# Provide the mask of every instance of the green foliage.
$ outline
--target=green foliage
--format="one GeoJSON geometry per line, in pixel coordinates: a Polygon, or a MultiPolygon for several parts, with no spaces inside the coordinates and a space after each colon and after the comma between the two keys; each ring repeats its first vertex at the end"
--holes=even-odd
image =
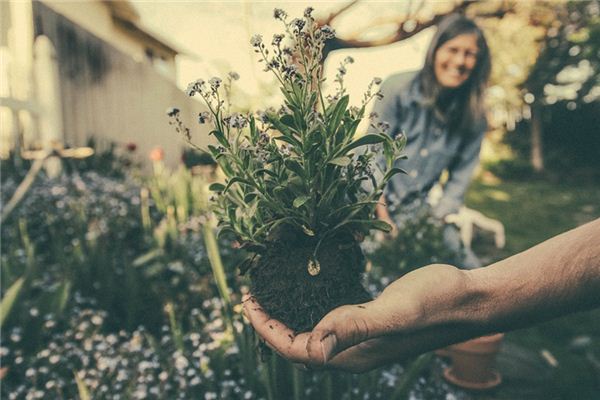
{"type": "MultiPolygon", "coordinates": [[[[328,26],[319,27],[308,11],[303,18],[288,21],[286,13],[276,15],[284,24],[287,35],[274,35],[271,49],[267,48],[260,35],[253,36],[251,43],[260,60],[279,82],[284,104],[279,111],[271,110],[256,115],[228,114],[228,91],[237,74],[230,74],[225,83],[219,78],[192,82],[188,88],[188,95],[201,95],[209,110],[198,117],[201,123],[212,121],[214,128],[211,132],[219,145],[207,147],[227,178],[226,182],[211,185],[211,190],[217,192],[215,208],[222,230],[233,232],[242,244],[257,250],[264,248],[276,226],[286,225],[316,238],[318,242],[340,230],[367,235],[371,229],[388,230],[389,225],[374,220],[373,211],[385,185],[392,175],[404,171],[391,168],[405,145],[405,137],[399,134],[394,141],[382,131],[357,138],[356,133],[359,123],[364,116],[366,106],[373,98],[382,96],[373,88],[381,82],[376,78],[370,84],[360,107],[350,107],[343,85],[346,64],[353,61],[349,58],[340,66],[337,93],[324,99],[321,88],[323,82],[321,56],[324,43],[334,34],[328,26]],[[382,146],[385,166],[374,162],[375,152],[369,146],[382,146]]],[[[188,130],[182,126],[177,109],[168,113],[174,119],[172,123],[191,142],[188,130]]]]}
{"type": "MultiPolygon", "coordinates": [[[[1,259],[2,269],[2,328],[22,327],[31,350],[35,350],[44,316],[50,315],[57,320],[73,305],[74,298],[81,297],[95,300],[97,306],[110,312],[109,326],[113,329],[129,329],[143,324],[156,331],[165,318],[163,307],[168,301],[174,303],[183,317],[181,323],[187,327],[187,314],[207,296],[218,292],[210,280],[211,266],[203,239],[213,231],[202,229],[206,224],[207,191],[204,181],[183,168],[175,173],[159,171],[142,184],[131,179],[108,178],[89,172],[50,179],[41,174],[16,209],[2,225],[1,259]]],[[[6,203],[18,185],[8,177],[2,189],[2,204],[6,203]]],[[[226,263],[235,263],[238,255],[224,254],[226,263]]],[[[225,251],[230,247],[223,241],[225,251]]]]}
{"type": "Polygon", "coordinates": [[[67,173],[72,173],[77,172],[81,173],[93,171],[103,176],[124,179],[128,173],[130,175],[141,167],[140,163],[135,158],[137,147],[136,143],[119,144],[105,139],[92,137],[87,141],[86,146],[94,149],[94,154],[88,157],[79,159],[75,158],[67,158],[63,159],[63,165],[67,173]]]}
{"type": "Polygon", "coordinates": [[[14,304],[20,293],[24,282],[24,278],[19,278],[9,287],[4,296],[0,304],[0,325],[4,325],[5,320],[10,313],[12,309],[14,304]]]}
{"type": "Polygon", "coordinates": [[[453,264],[459,259],[459,255],[450,250],[444,240],[443,234],[444,224],[424,210],[419,215],[403,224],[398,231],[398,236],[370,246],[365,246],[368,258],[372,263],[374,275],[386,277],[386,279],[395,278],[405,274],[415,269],[434,263],[444,263],[453,264]]]}
{"type": "MultiPolygon", "coordinates": [[[[598,179],[600,175],[600,136],[597,132],[600,121],[600,100],[587,104],[582,104],[571,110],[566,107],[564,102],[560,102],[540,108],[543,140],[543,149],[545,161],[545,171],[551,175],[560,176],[568,176],[571,180],[575,176],[598,179]]],[[[513,131],[508,131],[501,140],[510,147],[515,157],[489,164],[486,168],[501,178],[518,179],[531,178],[534,174],[528,159],[531,153],[531,142],[529,132],[531,128],[531,120],[527,120],[519,122],[513,131]]]]}
{"type": "Polygon", "coordinates": [[[600,62],[598,56],[600,49],[600,1],[596,0],[589,1],[570,1],[556,8],[552,14],[553,18],[547,22],[548,27],[541,51],[523,86],[534,95],[536,104],[550,105],[562,100],[569,100],[575,105],[599,100],[595,88],[599,82],[599,76],[600,62]]]}
{"type": "Polygon", "coordinates": [[[211,166],[216,164],[213,158],[208,152],[204,152],[198,151],[194,149],[184,149],[182,156],[182,160],[184,164],[187,168],[192,168],[195,166],[211,166]]]}

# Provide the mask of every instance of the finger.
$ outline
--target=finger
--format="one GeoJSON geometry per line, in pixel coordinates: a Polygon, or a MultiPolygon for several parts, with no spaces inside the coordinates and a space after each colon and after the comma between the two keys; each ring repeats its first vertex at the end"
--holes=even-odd
{"type": "Polygon", "coordinates": [[[243,297],[242,301],[243,307],[243,311],[246,316],[249,320],[252,325],[259,323],[269,318],[255,298],[248,294],[243,297]]]}
{"type": "Polygon", "coordinates": [[[263,310],[255,299],[252,298],[244,304],[244,308],[250,321],[258,335],[264,339],[268,345],[285,358],[294,361],[307,364],[310,360],[306,348],[306,343],[308,339],[308,333],[304,333],[296,335],[294,331],[281,322],[272,318],[263,310]]]}
{"type": "Polygon", "coordinates": [[[339,307],[328,314],[317,324],[310,335],[307,345],[307,352],[313,363],[320,364],[324,364],[333,358],[336,354],[369,338],[372,327],[370,327],[369,316],[370,311],[368,308],[372,302],[363,304],[343,306],[339,307]]]}
{"type": "Polygon", "coordinates": [[[242,295],[241,306],[242,304],[242,313],[245,319],[249,322],[249,317],[248,312],[246,307],[246,303],[250,301],[252,298],[251,294],[249,293],[242,295]]]}
{"type": "Polygon", "coordinates": [[[326,365],[332,368],[353,373],[364,373],[389,362],[402,361],[401,354],[396,354],[396,349],[400,341],[384,337],[380,338],[370,339],[355,346],[352,346],[336,354],[326,365]]]}
{"type": "Polygon", "coordinates": [[[324,365],[339,352],[336,350],[338,341],[337,338],[336,333],[328,330],[313,330],[308,339],[306,349],[311,362],[317,365],[324,365]]]}

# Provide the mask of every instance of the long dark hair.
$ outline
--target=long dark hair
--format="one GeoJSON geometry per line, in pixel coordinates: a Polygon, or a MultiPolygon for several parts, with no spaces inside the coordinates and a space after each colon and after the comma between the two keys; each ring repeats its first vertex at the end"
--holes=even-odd
{"type": "Polygon", "coordinates": [[[446,17],[441,21],[428,49],[424,66],[419,75],[420,85],[425,104],[433,108],[438,116],[448,123],[451,131],[461,132],[465,134],[473,134],[475,127],[485,120],[485,113],[483,103],[483,96],[491,70],[491,59],[489,49],[482,31],[471,19],[459,14],[453,14],[446,17]],[[476,34],[478,49],[476,64],[467,81],[458,88],[446,92],[436,79],[434,68],[435,53],[446,42],[462,34],[476,34]]]}

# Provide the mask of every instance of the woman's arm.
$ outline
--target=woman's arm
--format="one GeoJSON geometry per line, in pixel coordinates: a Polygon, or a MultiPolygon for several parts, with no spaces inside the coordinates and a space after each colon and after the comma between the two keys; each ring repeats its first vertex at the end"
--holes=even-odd
{"type": "Polygon", "coordinates": [[[433,211],[437,217],[442,218],[449,214],[456,213],[464,203],[464,198],[472,178],[474,170],[479,163],[479,155],[483,139],[485,132],[481,132],[468,139],[467,143],[463,147],[452,165],[448,167],[449,176],[444,188],[444,194],[439,203],[433,211]]]}
{"type": "Polygon", "coordinates": [[[550,239],[528,250],[484,268],[468,271],[462,271],[448,265],[431,265],[412,272],[389,285],[377,299],[364,304],[342,306],[327,314],[311,332],[296,335],[281,323],[270,319],[251,297],[245,301],[244,310],[258,333],[283,356],[297,362],[361,372],[398,360],[488,333],[515,329],[573,312],[600,306],[600,218],[585,225],[550,239]]]}

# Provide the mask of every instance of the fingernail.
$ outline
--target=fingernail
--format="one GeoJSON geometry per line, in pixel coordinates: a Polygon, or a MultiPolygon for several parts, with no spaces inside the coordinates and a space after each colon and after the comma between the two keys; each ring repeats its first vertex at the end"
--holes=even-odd
{"type": "Polygon", "coordinates": [[[337,343],[337,339],[333,333],[330,333],[322,339],[321,340],[321,348],[323,356],[324,362],[325,363],[327,363],[332,356],[332,354],[335,348],[337,343]]]}

